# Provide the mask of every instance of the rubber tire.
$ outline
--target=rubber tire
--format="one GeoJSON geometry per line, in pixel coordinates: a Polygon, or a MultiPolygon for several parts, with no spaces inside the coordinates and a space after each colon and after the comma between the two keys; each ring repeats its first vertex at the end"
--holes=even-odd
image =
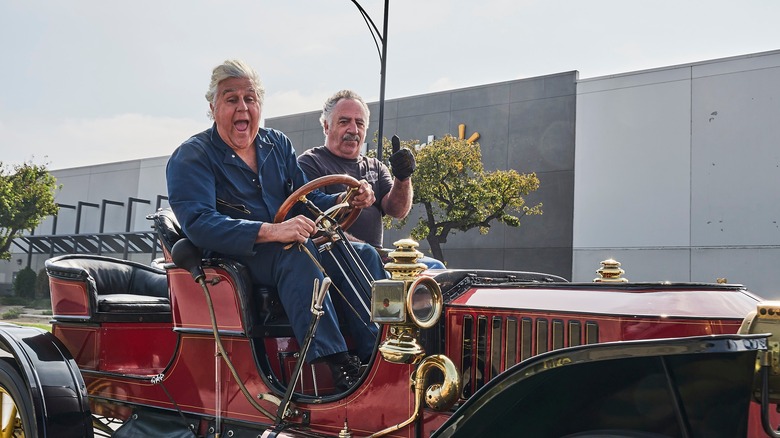
{"type": "Polygon", "coordinates": [[[5,358],[0,361],[0,387],[11,397],[17,408],[17,412],[22,422],[24,437],[38,437],[38,432],[33,413],[32,401],[27,390],[27,386],[15,367],[5,358]]]}

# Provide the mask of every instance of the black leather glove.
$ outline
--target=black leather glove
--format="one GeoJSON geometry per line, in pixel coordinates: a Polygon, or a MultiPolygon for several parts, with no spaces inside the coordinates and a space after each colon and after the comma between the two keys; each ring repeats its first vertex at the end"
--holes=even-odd
{"type": "Polygon", "coordinates": [[[408,149],[399,149],[398,151],[393,153],[389,158],[389,160],[394,177],[400,180],[404,180],[410,177],[416,168],[416,161],[412,152],[408,149]]]}

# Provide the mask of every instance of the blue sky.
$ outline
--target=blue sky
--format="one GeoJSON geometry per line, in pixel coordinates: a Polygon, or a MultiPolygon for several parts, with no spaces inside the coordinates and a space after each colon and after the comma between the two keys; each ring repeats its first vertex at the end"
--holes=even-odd
{"type": "MultiPolygon", "coordinates": [[[[353,88],[369,101],[379,100],[379,57],[373,40],[356,7],[348,0],[237,0],[226,2],[183,0],[112,2],[97,0],[46,1],[0,0],[0,159],[5,165],[31,161],[57,169],[168,155],[186,138],[210,125],[204,96],[212,68],[227,58],[243,58],[258,70],[267,89],[264,118],[317,110],[327,96],[342,88],[353,88]]],[[[780,2],[773,0],[722,1],[530,0],[390,0],[386,99],[577,70],[581,79],[780,49],[780,2]]],[[[359,0],[381,29],[384,0],[359,0]]]]}

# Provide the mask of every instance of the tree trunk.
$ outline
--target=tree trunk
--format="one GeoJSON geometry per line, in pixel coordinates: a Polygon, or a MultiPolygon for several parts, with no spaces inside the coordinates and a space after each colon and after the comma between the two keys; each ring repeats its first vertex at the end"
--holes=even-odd
{"type": "Polygon", "coordinates": [[[445,262],[442,251],[439,239],[435,236],[431,236],[426,239],[429,244],[430,248],[433,258],[437,259],[443,263],[445,262]]]}

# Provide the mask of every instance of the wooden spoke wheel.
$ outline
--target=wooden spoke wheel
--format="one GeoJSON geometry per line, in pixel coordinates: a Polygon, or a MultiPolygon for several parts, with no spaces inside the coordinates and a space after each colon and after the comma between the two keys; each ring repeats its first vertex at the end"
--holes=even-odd
{"type": "Polygon", "coordinates": [[[38,435],[33,417],[32,402],[24,381],[15,368],[8,361],[0,359],[0,438],[12,438],[37,437],[38,435]]]}

